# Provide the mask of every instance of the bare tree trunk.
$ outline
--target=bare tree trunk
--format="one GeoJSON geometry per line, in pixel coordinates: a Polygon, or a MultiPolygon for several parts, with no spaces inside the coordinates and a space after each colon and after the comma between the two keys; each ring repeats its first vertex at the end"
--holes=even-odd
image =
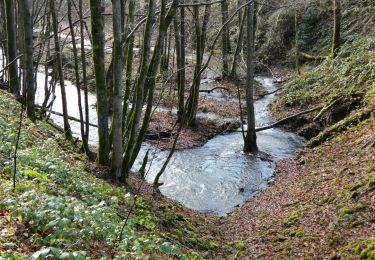
{"type": "Polygon", "coordinates": [[[294,23],[295,31],[295,62],[296,70],[298,74],[299,75],[300,75],[300,71],[299,56],[299,37],[298,24],[297,9],[295,9],[294,23]]]}
{"type": "Polygon", "coordinates": [[[33,62],[33,28],[32,23],[31,10],[29,5],[28,0],[20,0],[20,8],[22,16],[23,26],[24,52],[24,57],[23,55],[24,63],[24,86],[26,97],[26,109],[27,115],[31,120],[35,121],[35,87],[34,83],[33,62]]]}
{"type": "MultiPolygon", "coordinates": [[[[199,6],[197,5],[193,7],[193,18],[195,22],[196,49],[196,63],[194,73],[194,77],[192,85],[190,91],[187,107],[187,124],[192,125],[196,125],[196,118],[198,103],[199,95],[199,91],[201,76],[201,72],[206,40],[207,27],[210,15],[210,5],[205,5],[205,11],[203,21],[201,26],[199,20],[199,6]]],[[[194,2],[197,3],[197,1],[194,2]]]]}
{"type": "Polygon", "coordinates": [[[333,10],[334,14],[333,31],[332,50],[332,56],[334,59],[337,55],[340,48],[340,37],[341,17],[341,4],[340,0],[333,0],[333,10]]]}
{"type": "Polygon", "coordinates": [[[78,11],[80,22],[80,37],[81,53],[82,75],[82,80],[84,93],[85,107],[85,139],[88,143],[89,137],[89,124],[90,120],[89,115],[88,92],[87,76],[86,63],[85,42],[84,44],[85,39],[84,28],[85,24],[83,18],[83,5],[82,0],[79,0],[79,4],[78,11]]]}
{"type": "MultiPolygon", "coordinates": [[[[222,74],[223,78],[224,78],[229,76],[229,59],[230,45],[229,26],[225,26],[223,29],[222,36],[222,55],[223,69],[222,74]]],[[[222,25],[224,25],[228,19],[229,15],[228,14],[228,7],[229,5],[228,0],[224,0],[221,4],[222,21],[222,25]]]]}
{"type": "MultiPolygon", "coordinates": [[[[152,25],[155,14],[155,0],[149,0],[148,5],[148,11],[147,20],[145,25],[142,52],[142,57],[140,63],[140,70],[136,82],[134,99],[133,100],[133,106],[130,112],[131,114],[129,124],[125,127],[127,127],[127,137],[126,135],[127,142],[124,154],[123,163],[123,178],[126,178],[128,174],[131,167],[131,155],[133,154],[134,146],[140,129],[138,129],[141,117],[144,102],[145,92],[145,85],[148,68],[150,65],[149,56],[150,58],[150,47],[152,32],[152,25]]],[[[155,48],[154,52],[157,50],[155,48]]]]}
{"type": "Polygon", "coordinates": [[[123,80],[122,82],[123,64],[123,50],[121,42],[122,26],[121,4],[121,0],[112,0],[113,12],[113,35],[114,39],[113,44],[113,106],[112,129],[113,133],[112,158],[111,172],[116,179],[120,179],[122,172],[123,149],[122,134],[123,133],[122,126],[122,121],[123,115],[122,102],[123,80]]]}
{"type": "Polygon", "coordinates": [[[109,153],[110,149],[109,144],[108,116],[108,104],[107,91],[105,77],[105,64],[104,60],[105,56],[104,49],[105,45],[104,32],[104,23],[102,15],[102,0],[90,0],[92,41],[93,51],[92,51],[94,66],[96,87],[97,101],[98,129],[99,140],[98,159],[99,164],[105,166],[109,166],[109,153]]]}
{"type": "MultiPolygon", "coordinates": [[[[126,60],[125,77],[126,75],[125,84],[125,90],[123,110],[123,131],[125,136],[125,128],[127,124],[125,124],[129,121],[128,118],[128,111],[130,100],[131,91],[132,85],[132,79],[133,57],[133,51],[135,38],[133,34],[128,40],[126,44],[125,52],[126,54],[126,60]]],[[[135,16],[134,15],[135,8],[135,4],[134,0],[129,0],[128,14],[127,21],[127,25],[129,26],[134,23],[135,16]]],[[[127,32],[125,34],[126,36],[129,32],[129,29],[127,28],[127,32]]]]}
{"type": "Polygon", "coordinates": [[[247,132],[245,140],[244,148],[244,152],[252,153],[256,153],[258,150],[256,142],[255,122],[254,103],[253,97],[254,91],[254,32],[255,18],[254,20],[255,12],[254,3],[251,3],[247,8],[247,72],[246,79],[247,83],[246,92],[247,118],[247,132]]]}
{"type": "Polygon", "coordinates": [[[246,21],[246,17],[245,15],[241,15],[241,11],[238,15],[242,17],[241,18],[238,37],[237,38],[237,43],[235,51],[233,58],[233,61],[230,73],[230,77],[232,80],[236,80],[237,78],[237,68],[239,61],[240,55],[242,48],[244,33],[244,26],[246,21]]]}
{"type": "Polygon", "coordinates": [[[59,40],[58,29],[58,21],[56,12],[55,7],[55,1],[53,0],[49,0],[50,6],[50,11],[52,19],[52,25],[54,37],[54,43],[56,59],[57,64],[57,68],[59,76],[59,82],[61,91],[62,107],[63,112],[64,130],[65,135],[66,139],[71,140],[72,140],[72,134],[68,119],[68,112],[66,98],[65,85],[64,80],[64,76],[62,64],[62,60],[59,40]]]}
{"type": "Polygon", "coordinates": [[[87,154],[89,154],[89,150],[88,141],[86,138],[85,132],[84,119],[82,106],[82,102],[80,84],[79,67],[79,63],[76,44],[75,33],[74,27],[71,15],[72,11],[71,7],[72,5],[71,0],[67,0],[68,4],[68,18],[69,22],[70,32],[72,39],[73,52],[74,60],[74,65],[76,84],[78,100],[78,105],[80,120],[81,135],[82,141],[82,147],[83,151],[87,154]]]}
{"type": "MultiPolygon", "coordinates": [[[[6,25],[7,37],[7,57],[9,62],[13,61],[17,56],[16,32],[15,9],[15,0],[5,0],[6,25]]],[[[19,94],[20,89],[19,85],[18,76],[17,62],[13,62],[8,68],[8,80],[10,91],[14,94],[19,94]]]]}
{"type": "Polygon", "coordinates": [[[148,90],[147,105],[143,120],[142,125],[137,138],[133,152],[131,156],[131,165],[133,165],[140,150],[143,140],[151,119],[151,115],[156,82],[156,75],[158,70],[159,70],[163,47],[163,44],[166,37],[169,26],[173,19],[178,2],[178,0],[173,0],[170,4],[170,8],[166,11],[167,4],[167,0],[161,0],[161,9],[159,21],[159,32],[154,52],[148,69],[147,76],[147,80],[146,85],[148,86],[148,90]]]}

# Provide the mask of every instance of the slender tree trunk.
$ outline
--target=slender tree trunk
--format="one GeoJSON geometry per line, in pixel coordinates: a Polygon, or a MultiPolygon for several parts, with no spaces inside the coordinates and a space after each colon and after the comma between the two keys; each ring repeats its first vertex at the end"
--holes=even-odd
{"type": "Polygon", "coordinates": [[[296,70],[298,74],[299,76],[300,74],[299,55],[299,38],[298,23],[297,10],[295,9],[294,23],[295,31],[295,62],[296,70]]]}
{"type": "MultiPolygon", "coordinates": [[[[233,58],[233,62],[231,68],[230,74],[230,78],[233,80],[236,80],[237,78],[237,68],[239,61],[240,55],[242,48],[244,33],[244,29],[246,20],[246,16],[242,14],[241,18],[239,30],[239,33],[237,39],[237,43],[235,51],[233,58]]],[[[241,12],[238,14],[241,15],[241,12]]]]}
{"type": "Polygon", "coordinates": [[[108,104],[107,91],[105,79],[105,64],[104,60],[105,56],[104,49],[105,45],[104,32],[104,23],[102,15],[102,0],[90,0],[92,41],[93,51],[92,51],[94,66],[96,87],[97,101],[98,129],[99,140],[98,159],[99,164],[105,166],[109,166],[109,153],[110,149],[109,144],[108,116],[108,104]]]}
{"type": "Polygon", "coordinates": [[[131,156],[131,165],[133,165],[137,157],[151,118],[152,107],[154,98],[155,87],[156,83],[156,75],[159,68],[162,54],[163,44],[166,37],[169,26],[173,19],[178,2],[178,0],[174,0],[170,3],[170,7],[166,13],[167,0],[161,0],[161,9],[159,21],[159,33],[156,44],[154,52],[148,69],[147,78],[148,94],[147,101],[147,105],[141,128],[139,133],[137,139],[133,152],[131,156]]]}
{"type": "MultiPolygon", "coordinates": [[[[230,45],[229,26],[225,26],[223,29],[222,36],[222,55],[223,69],[222,74],[223,78],[228,77],[229,75],[229,59],[230,45]]],[[[228,14],[228,7],[229,5],[228,0],[224,0],[221,4],[222,21],[222,25],[224,25],[228,19],[229,15],[228,14]]]]}
{"type": "Polygon", "coordinates": [[[340,0],[333,0],[333,10],[334,14],[333,31],[332,50],[332,56],[334,59],[337,55],[339,51],[340,47],[340,37],[341,17],[341,4],[340,0]]]}
{"type": "MultiPolygon", "coordinates": [[[[141,117],[144,102],[145,92],[145,85],[148,68],[150,65],[149,57],[150,59],[150,47],[152,32],[152,27],[153,21],[155,14],[155,0],[149,0],[147,20],[145,25],[143,42],[141,63],[140,68],[136,82],[134,99],[133,100],[133,106],[131,110],[130,120],[127,126],[127,136],[125,137],[127,140],[123,161],[123,178],[127,178],[131,165],[131,156],[133,153],[134,147],[139,131],[139,125],[141,117]]],[[[155,48],[154,52],[157,50],[155,48]]]]}
{"type": "MultiPolygon", "coordinates": [[[[194,6],[193,13],[193,18],[195,22],[196,49],[196,63],[194,71],[194,77],[192,85],[190,90],[186,114],[187,112],[187,124],[192,125],[196,125],[196,118],[198,103],[199,95],[199,91],[201,76],[201,72],[203,59],[205,48],[206,35],[207,31],[207,27],[210,15],[210,5],[205,5],[205,11],[201,27],[199,20],[199,6],[194,6]]],[[[194,2],[197,3],[197,1],[194,2]]]]}
{"type": "Polygon", "coordinates": [[[176,13],[174,24],[175,38],[176,53],[177,61],[177,73],[178,95],[178,111],[177,113],[178,117],[178,121],[181,122],[184,112],[185,100],[184,96],[185,90],[185,46],[185,8],[180,6],[180,10],[179,17],[176,13]]]}
{"type": "MultiPolygon", "coordinates": [[[[126,75],[125,84],[125,90],[123,110],[123,128],[124,136],[126,135],[125,132],[126,123],[128,122],[128,113],[132,84],[132,79],[133,57],[133,52],[135,37],[133,36],[135,35],[131,36],[126,44],[125,53],[126,60],[125,77],[126,75]]],[[[128,14],[127,21],[128,26],[129,26],[134,23],[135,16],[134,15],[135,5],[135,1],[133,0],[129,0],[128,14]]],[[[126,29],[127,31],[125,35],[129,34],[129,29],[126,29]]]]}
{"type": "MultiPolygon", "coordinates": [[[[7,57],[9,62],[13,61],[16,58],[17,54],[16,31],[15,8],[15,4],[14,0],[5,0],[5,5],[7,36],[7,57]]],[[[18,95],[20,90],[19,86],[18,75],[17,62],[13,62],[8,68],[8,79],[10,91],[14,94],[18,95]]]]}
{"type": "Polygon", "coordinates": [[[69,22],[70,32],[72,39],[73,52],[74,60],[74,65],[76,84],[78,101],[78,105],[80,120],[81,135],[82,141],[82,147],[83,151],[87,154],[89,154],[89,148],[85,133],[84,118],[82,106],[82,102],[80,85],[79,66],[79,61],[77,51],[74,26],[71,15],[72,11],[71,7],[72,5],[71,0],[67,0],[68,4],[68,18],[69,22]]]}
{"type": "Polygon", "coordinates": [[[113,47],[113,109],[112,126],[113,134],[112,157],[112,163],[111,168],[113,176],[117,179],[121,178],[122,170],[123,151],[122,132],[123,134],[122,125],[123,112],[122,105],[122,99],[123,83],[122,79],[123,67],[123,50],[121,42],[122,26],[121,4],[121,0],[112,0],[113,12],[113,34],[114,38],[113,47]]]}
{"type": "Polygon", "coordinates": [[[254,32],[254,20],[255,12],[254,3],[251,3],[247,8],[247,72],[246,79],[247,83],[246,90],[247,119],[247,132],[245,140],[244,148],[244,152],[252,153],[256,153],[258,150],[256,140],[255,123],[254,102],[253,98],[254,90],[254,32]]]}
{"type": "Polygon", "coordinates": [[[28,0],[20,0],[20,8],[22,17],[23,25],[24,53],[23,60],[24,58],[24,84],[23,88],[25,89],[26,99],[26,111],[27,115],[31,120],[35,121],[35,87],[34,83],[33,62],[33,29],[32,22],[31,11],[28,0]]]}
{"type": "MultiPolygon", "coordinates": [[[[85,42],[85,38],[84,29],[85,25],[83,17],[83,5],[82,0],[79,0],[79,4],[78,11],[80,22],[80,38],[81,52],[82,80],[84,93],[85,107],[85,139],[88,143],[89,137],[89,129],[90,131],[89,125],[90,121],[89,114],[88,93],[87,75],[86,64],[85,42]]],[[[89,150],[86,151],[89,152],[89,150]]]]}
{"type": "Polygon", "coordinates": [[[55,1],[53,0],[49,0],[50,6],[50,11],[52,19],[52,25],[54,37],[54,43],[56,59],[57,64],[57,68],[59,76],[59,82],[61,91],[62,107],[63,112],[64,130],[65,135],[66,139],[71,140],[72,140],[72,134],[68,119],[68,111],[66,99],[64,76],[62,64],[62,60],[59,40],[58,27],[58,21],[56,12],[55,7],[55,1]]]}

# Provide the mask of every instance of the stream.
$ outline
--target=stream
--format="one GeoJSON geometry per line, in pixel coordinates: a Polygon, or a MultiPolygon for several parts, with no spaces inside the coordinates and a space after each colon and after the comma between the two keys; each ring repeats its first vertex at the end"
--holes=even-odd
{"type": "MultiPolygon", "coordinates": [[[[238,132],[224,134],[214,137],[201,147],[188,150],[176,151],[160,180],[163,184],[160,188],[161,193],[167,197],[177,201],[189,208],[203,212],[225,215],[232,211],[235,207],[240,206],[259,191],[268,187],[273,180],[275,163],[280,160],[293,156],[297,150],[303,146],[305,140],[297,135],[280,129],[276,128],[257,133],[257,141],[259,150],[270,155],[273,161],[266,161],[255,156],[242,153],[243,145],[242,133],[238,132]]],[[[146,181],[152,183],[169,152],[160,150],[145,142],[132,170],[138,170],[147,150],[150,150],[149,161],[147,169],[146,181]]],[[[273,122],[267,107],[270,103],[276,99],[276,94],[271,94],[255,102],[256,127],[267,125],[273,122]]],[[[76,86],[72,82],[65,80],[69,115],[74,117],[79,118],[76,86]]],[[[37,88],[36,103],[41,104],[44,99],[44,73],[37,73],[37,88]]],[[[277,89],[272,78],[264,77],[257,77],[256,80],[269,92],[277,89]]],[[[96,100],[95,95],[90,92],[89,96],[90,112],[90,123],[97,123],[95,104],[96,100]]],[[[62,112],[60,85],[56,85],[56,97],[52,110],[62,112]]],[[[89,141],[91,145],[97,145],[97,129],[90,126],[90,137],[89,141]]],[[[70,121],[73,133],[76,137],[80,137],[80,124],[74,121],[70,121]]],[[[220,91],[215,91],[204,96],[224,101],[228,99],[221,96],[220,91]]],[[[50,115],[56,124],[63,126],[62,116],[50,115]]],[[[200,113],[199,116],[214,119],[220,119],[219,115],[200,113]]],[[[211,83],[210,78],[205,78],[201,88],[208,88],[211,83]]],[[[162,111],[167,108],[158,108],[162,111]]]]}
{"type": "MultiPolygon", "coordinates": [[[[260,190],[267,188],[273,179],[275,162],[293,156],[298,148],[302,147],[305,140],[301,137],[277,128],[258,132],[257,139],[259,150],[271,155],[272,162],[263,160],[257,157],[243,153],[243,141],[241,132],[230,133],[219,135],[211,139],[203,146],[198,148],[176,151],[160,180],[164,184],[159,188],[162,194],[181,203],[189,208],[204,212],[224,215],[233,210],[236,206],[240,206],[260,190]]],[[[133,168],[135,171],[139,169],[146,151],[150,149],[149,161],[146,178],[148,182],[152,183],[157,173],[163,164],[168,154],[168,151],[162,151],[145,142],[133,168]]],[[[269,114],[267,106],[276,99],[275,93],[255,102],[255,110],[257,127],[267,125],[273,122],[269,114]]],[[[69,115],[79,118],[77,106],[77,89],[71,82],[65,81],[68,100],[69,115]]],[[[257,81],[262,84],[266,91],[270,92],[276,89],[272,78],[262,77],[256,77],[257,81]]],[[[97,123],[95,105],[96,98],[94,94],[89,94],[90,110],[90,123],[97,123]]],[[[53,106],[53,110],[61,112],[61,99],[59,87],[56,88],[56,99],[53,106]]],[[[97,129],[90,126],[90,144],[97,145],[97,129]]],[[[80,126],[78,122],[70,121],[71,127],[75,136],[80,137],[80,126]]],[[[213,119],[227,119],[211,113],[199,113],[198,116],[213,119]]],[[[221,96],[220,91],[215,91],[210,94],[203,95],[225,101],[227,99],[221,96]]],[[[51,117],[57,124],[63,126],[62,117],[53,115],[51,117]]],[[[44,94],[43,90],[39,88],[37,101],[42,102],[44,94]]],[[[38,77],[38,85],[43,86],[44,77],[38,77]]],[[[165,111],[168,109],[160,107],[157,111],[165,111]]],[[[207,88],[207,82],[202,86],[207,88]]]]}

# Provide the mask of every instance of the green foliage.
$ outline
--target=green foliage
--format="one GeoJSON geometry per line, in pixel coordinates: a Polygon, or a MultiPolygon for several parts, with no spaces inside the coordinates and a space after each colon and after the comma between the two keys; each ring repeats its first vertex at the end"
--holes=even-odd
{"type": "MultiPolygon", "coordinates": [[[[110,258],[106,249],[114,248],[118,258],[129,258],[146,257],[150,255],[157,255],[163,258],[174,257],[185,259],[201,259],[198,254],[190,250],[182,250],[183,246],[178,242],[169,241],[170,234],[161,232],[159,225],[161,221],[157,215],[151,211],[150,203],[141,197],[135,197],[126,192],[125,188],[112,186],[104,181],[96,178],[84,170],[85,166],[82,160],[77,160],[77,156],[69,145],[64,145],[63,136],[57,135],[45,123],[41,122],[34,124],[25,119],[22,130],[17,164],[18,168],[16,192],[13,192],[11,173],[13,168],[12,161],[0,161],[0,170],[4,167],[5,171],[0,171],[0,209],[8,212],[11,219],[28,227],[25,231],[38,251],[28,257],[39,259],[51,258],[58,259],[85,259],[93,248],[104,249],[97,253],[104,258],[110,258]],[[124,228],[122,241],[118,240],[124,222],[123,217],[135,198],[136,202],[133,214],[124,228]]],[[[15,135],[19,120],[13,110],[18,104],[6,95],[0,93],[0,155],[4,154],[3,158],[7,158],[14,149],[15,135]]],[[[176,225],[176,221],[185,223],[185,219],[175,215],[171,224],[176,225]]],[[[17,259],[17,248],[9,255],[2,256],[12,259],[17,259]]],[[[208,247],[212,247],[216,243],[211,239],[208,247]]]]}
{"type": "Polygon", "coordinates": [[[372,47],[375,43],[374,39],[370,38],[361,38],[350,44],[344,45],[338,57],[332,60],[325,60],[322,64],[287,83],[281,96],[281,101],[284,106],[304,106],[311,103],[329,102],[340,96],[351,98],[351,95],[359,91],[369,91],[375,85],[375,52],[372,47]]]}

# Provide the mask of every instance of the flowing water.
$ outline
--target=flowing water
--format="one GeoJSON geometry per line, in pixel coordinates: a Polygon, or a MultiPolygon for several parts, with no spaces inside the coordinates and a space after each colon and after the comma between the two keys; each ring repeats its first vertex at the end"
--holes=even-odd
{"type": "MultiPolygon", "coordinates": [[[[203,212],[222,214],[228,213],[236,207],[242,204],[260,190],[265,189],[273,179],[275,163],[279,160],[293,156],[298,148],[304,144],[304,139],[294,134],[275,128],[257,133],[257,139],[259,150],[271,155],[272,161],[266,161],[259,158],[242,152],[243,144],[242,134],[238,132],[219,135],[210,140],[202,147],[180,151],[176,151],[160,180],[163,184],[160,188],[163,195],[180,202],[187,207],[203,212]]],[[[133,169],[138,170],[146,150],[150,149],[148,172],[146,177],[147,181],[152,182],[156,174],[163,164],[168,154],[168,151],[161,151],[146,143],[143,146],[133,169]]],[[[272,123],[267,107],[276,98],[273,93],[255,102],[256,123],[258,127],[272,123]]],[[[75,85],[65,80],[69,115],[79,118],[77,102],[77,91],[75,85]]],[[[38,88],[36,100],[40,105],[44,98],[44,73],[38,73],[37,82],[38,88]]],[[[272,79],[264,77],[257,77],[256,80],[262,84],[267,91],[272,91],[276,89],[272,79]]],[[[90,112],[90,122],[96,124],[95,95],[89,94],[90,112]]],[[[57,84],[56,97],[52,110],[62,112],[60,89],[57,84]]],[[[97,145],[97,129],[90,126],[90,144],[97,145]]],[[[78,137],[80,136],[80,126],[78,122],[70,121],[73,133],[78,137]]],[[[63,126],[63,122],[60,116],[50,115],[57,125],[63,126]]],[[[204,95],[217,99],[226,99],[216,92],[204,95]]],[[[200,116],[210,117],[214,119],[221,119],[213,115],[201,113],[200,116]]],[[[211,83],[205,79],[204,87],[211,83]]]]}
{"type": "MultiPolygon", "coordinates": [[[[258,149],[271,155],[273,162],[265,161],[259,158],[242,152],[243,146],[242,134],[238,132],[220,135],[210,140],[202,147],[180,151],[176,151],[161,179],[163,185],[159,188],[165,196],[178,201],[187,207],[203,212],[222,214],[228,213],[237,206],[242,204],[258,191],[267,187],[273,178],[275,162],[282,159],[290,157],[304,144],[304,139],[294,134],[276,128],[257,133],[258,149]]],[[[255,102],[255,109],[257,126],[262,126],[271,123],[272,119],[268,112],[267,106],[275,99],[275,95],[270,95],[255,102]]],[[[167,156],[167,152],[156,151],[148,158],[152,159],[150,170],[146,178],[149,182],[153,181],[156,174],[167,156]]],[[[256,80],[262,84],[268,92],[277,89],[271,78],[258,77],[256,80]]],[[[138,164],[134,169],[138,169],[147,147],[154,151],[153,147],[145,146],[139,157],[138,164]]]]}

